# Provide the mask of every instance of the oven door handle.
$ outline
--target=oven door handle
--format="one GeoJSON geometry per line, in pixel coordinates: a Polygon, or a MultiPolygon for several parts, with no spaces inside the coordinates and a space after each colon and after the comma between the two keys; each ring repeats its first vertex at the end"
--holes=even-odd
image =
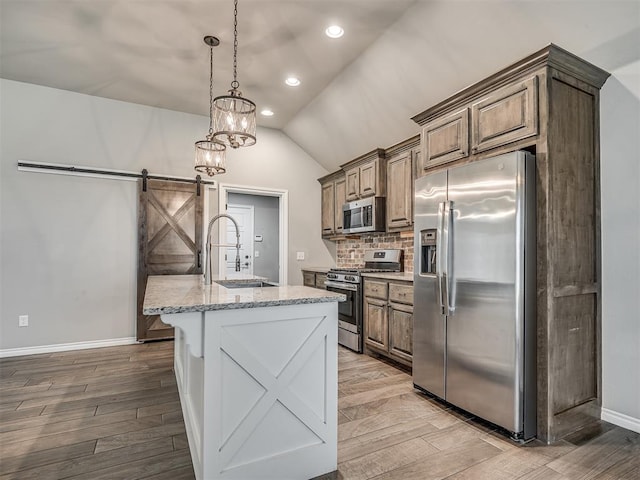
{"type": "Polygon", "coordinates": [[[356,291],[358,290],[358,285],[356,284],[340,283],[328,281],[325,281],[325,286],[343,290],[356,291]]]}

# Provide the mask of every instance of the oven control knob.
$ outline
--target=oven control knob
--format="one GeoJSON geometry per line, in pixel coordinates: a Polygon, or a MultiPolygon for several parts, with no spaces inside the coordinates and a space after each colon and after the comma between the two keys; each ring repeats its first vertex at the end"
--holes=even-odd
{"type": "Polygon", "coordinates": [[[346,276],[345,279],[351,281],[355,281],[355,278],[352,276],[346,276]]]}

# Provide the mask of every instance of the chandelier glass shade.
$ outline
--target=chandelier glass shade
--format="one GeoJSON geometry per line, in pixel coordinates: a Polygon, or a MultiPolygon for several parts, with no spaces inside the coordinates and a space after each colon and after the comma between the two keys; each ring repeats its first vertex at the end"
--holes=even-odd
{"type": "Polygon", "coordinates": [[[226,146],[214,141],[208,136],[206,140],[200,140],[195,143],[195,170],[202,173],[212,176],[226,172],[226,146]]]}
{"type": "Polygon", "coordinates": [[[209,100],[209,131],[206,139],[195,142],[195,170],[210,176],[221,174],[226,172],[226,146],[214,139],[213,126],[213,47],[219,45],[219,41],[216,37],[210,36],[205,36],[204,41],[210,48],[210,77],[209,100]]]}
{"type": "Polygon", "coordinates": [[[237,35],[237,10],[238,0],[234,0],[234,42],[233,65],[233,79],[228,95],[219,96],[215,98],[213,105],[215,132],[213,136],[213,140],[235,149],[241,147],[254,145],[256,141],[256,106],[254,102],[243,97],[239,89],[239,83],[237,79],[237,50],[238,46],[237,35]]]}
{"type": "Polygon", "coordinates": [[[250,100],[246,99],[241,96],[241,92],[236,89],[231,89],[228,95],[216,97],[214,101],[214,123],[216,126],[216,131],[213,136],[214,139],[227,146],[234,148],[246,146],[250,146],[256,143],[256,105],[250,100]]]}

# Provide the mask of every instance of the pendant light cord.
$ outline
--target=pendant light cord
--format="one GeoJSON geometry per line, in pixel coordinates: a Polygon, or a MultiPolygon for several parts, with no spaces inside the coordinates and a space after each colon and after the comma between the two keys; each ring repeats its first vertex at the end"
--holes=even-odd
{"type": "Polygon", "coordinates": [[[213,130],[212,126],[213,118],[213,107],[214,103],[213,98],[213,46],[210,46],[210,102],[209,121],[210,119],[209,126],[209,136],[213,136],[213,130]]]}
{"type": "Polygon", "coordinates": [[[233,71],[233,75],[234,79],[231,84],[231,86],[234,90],[239,88],[239,83],[237,80],[237,51],[238,45],[237,34],[238,36],[237,25],[238,25],[237,18],[238,10],[237,12],[238,0],[234,0],[234,48],[233,71]]]}

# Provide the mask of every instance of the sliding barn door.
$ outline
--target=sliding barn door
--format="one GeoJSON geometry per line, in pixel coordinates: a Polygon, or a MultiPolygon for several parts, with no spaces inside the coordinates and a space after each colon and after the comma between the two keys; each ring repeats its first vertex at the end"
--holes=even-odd
{"type": "Polygon", "coordinates": [[[201,260],[203,216],[203,194],[196,184],[184,183],[171,181],[147,180],[145,190],[143,180],[139,180],[139,252],[137,313],[137,341],[173,338],[173,328],[163,323],[157,315],[142,315],[142,308],[148,275],[202,274],[201,260]]]}

